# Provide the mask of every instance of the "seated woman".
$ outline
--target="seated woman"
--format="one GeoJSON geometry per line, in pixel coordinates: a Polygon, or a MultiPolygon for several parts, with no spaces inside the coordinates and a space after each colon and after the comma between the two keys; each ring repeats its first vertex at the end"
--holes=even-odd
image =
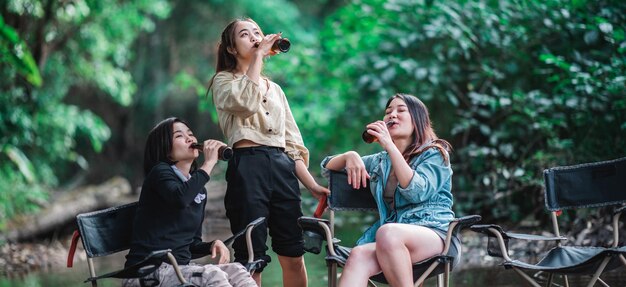
{"type": "MultiPolygon", "coordinates": [[[[368,278],[382,271],[391,286],[413,286],[412,264],[443,252],[448,223],[455,217],[452,208],[451,179],[452,171],[450,166],[448,152],[451,148],[448,142],[438,138],[432,128],[427,108],[421,101],[412,95],[396,94],[388,100],[383,120],[367,124],[367,133],[373,136],[384,151],[363,157],[353,151],[325,158],[321,164],[325,172],[346,170],[349,184],[356,188],[366,185],[366,180],[370,178],[370,189],[377,203],[380,219],[364,233],[350,253],[339,282],[339,286],[366,286],[368,278]]],[[[460,245],[458,238],[452,238],[450,250],[451,254],[459,253],[460,245]]]]}
{"type": "MultiPolygon", "coordinates": [[[[188,282],[197,286],[232,286],[251,287],[257,285],[244,267],[239,263],[226,264],[231,260],[229,251],[222,241],[203,242],[201,238],[207,192],[204,186],[210,179],[210,174],[218,159],[218,149],[226,144],[215,140],[204,141],[204,161],[198,169],[195,159],[199,156],[199,151],[191,146],[198,141],[185,121],[177,118],[168,118],[159,123],[148,135],[144,155],[144,170],[145,176],[135,217],[130,251],[126,258],[126,267],[135,264],[152,251],[166,249],[171,249],[184,277],[188,282]],[[211,252],[212,258],[218,257],[219,265],[200,265],[190,262],[192,253],[207,253],[211,252]]],[[[172,265],[164,263],[152,274],[140,279],[125,279],[122,286],[143,286],[142,282],[158,280],[160,286],[175,286],[179,283],[172,265]]]]}

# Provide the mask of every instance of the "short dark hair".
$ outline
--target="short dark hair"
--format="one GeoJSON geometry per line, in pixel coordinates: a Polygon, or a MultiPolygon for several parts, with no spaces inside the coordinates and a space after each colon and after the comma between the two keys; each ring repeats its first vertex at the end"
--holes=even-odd
{"type": "MultiPolygon", "coordinates": [[[[179,122],[184,124],[189,128],[189,124],[185,121],[176,117],[170,117],[163,120],[156,125],[150,132],[147,139],[144,152],[144,161],[143,165],[144,171],[144,175],[147,175],[152,169],[152,168],[162,161],[170,165],[177,163],[171,160],[170,156],[173,144],[173,127],[174,123],[179,122]]],[[[196,162],[194,161],[191,168],[191,172],[196,169],[196,162]]]]}

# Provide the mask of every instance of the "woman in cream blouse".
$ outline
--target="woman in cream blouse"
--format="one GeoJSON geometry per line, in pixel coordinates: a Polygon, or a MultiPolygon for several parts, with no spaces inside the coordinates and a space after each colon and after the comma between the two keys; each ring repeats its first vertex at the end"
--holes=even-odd
{"type": "MultiPolygon", "coordinates": [[[[272,249],[276,252],[283,271],[283,286],[307,286],[307,279],[303,257],[304,253],[302,231],[296,221],[302,214],[298,179],[316,198],[329,193],[328,189],[317,184],[307,169],[309,162],[309,155],[282,88],[262,75],[263,58],[275,55],[271,48],[274,42],[282,37],[280,33],[264,35],[259,26],[252,19],[239,19],[230,23],[223,31],[218,49],[216,73],[211,81],[210,87],[219,118],[219,125],[228,142],[234,149],[234,157],[229,160],[226,178],[228,184],[225,199],[226,213],[233,231],[241,230],[249,221],[265,215],[272,240],[272,249]]],[[[270,258],[266,254],[267,229],[257,228],[253,234],[254,257],[269,262],[270,258]]],[[[248,256],[243,239],[234,242],[235,261],[245,262],[248,256]]],[[[260,286],[261,277],[259,272],[253,276],[260,286]]]]}

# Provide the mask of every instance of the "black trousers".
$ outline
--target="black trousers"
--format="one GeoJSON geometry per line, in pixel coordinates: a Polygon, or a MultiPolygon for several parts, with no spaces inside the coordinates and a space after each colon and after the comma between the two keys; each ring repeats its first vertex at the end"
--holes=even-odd
{"type": "MultiPolygon", "coordinates": [[[[268,232],[272,239],[272,249],[279,255],[291,257],[298,257],[304,255],[302,230],[297,223],[297,219],[302,216],[301,199],[298,180],[295,174],[295,162],[286,154],[282,148],[262,146],[256,147],[234,149],[234,156],[229,160],[226,175],[226,179],[228,183],[225,198],[226,215],[230,221],[231,231],[235,233],[245,228],[249,222],[259,217],[266,217],[266,225],[262,225],[255,228],[252,234],[255,260],[262,259],[269,263],[270,257],[265,253],[268,249],[266,243],[268,232]]],[[[248,254],[244,238],[240,237],[233,244],[235,261],[243,263],[247,262],[248,254]]]]}

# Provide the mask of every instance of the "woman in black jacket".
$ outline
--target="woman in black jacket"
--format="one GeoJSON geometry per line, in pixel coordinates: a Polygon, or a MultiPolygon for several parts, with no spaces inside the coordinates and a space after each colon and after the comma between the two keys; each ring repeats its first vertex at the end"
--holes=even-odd
{"type": "MultiPolygon", "coordinates": [[[[139,204],[133,224],[131,248],[127,256],[126,267],[135,264],[151,252],[157,250],[170,249],[187,281],[197,286],[257,286],[242,264],[235,263],[229,264],[230,256],[229,250],[222,241],[203,242],[201,237],[206,203],[206,190],[204,186],[210,179],[210,174],[218,159],[218,149],[226,144],[215,140],[204,141],[204,161],[198,169],[195,159],[199,156],[199,151],[191,146],[198,142],[187,123],[177,118],[168,118],[159,123],[148,135],[144,156],[144,169],[145,177],[140,196],[139,204]],[[192,253],[205,253],[210,250],[212,259],[218,257],[219,265],[200,265],[190,262],[192,253]]],[[[157,286],[172,286],[178,283],[174,268],[169,264],[163,263],[156,272],[148,276],[152,280],[156,279],[161,283],[157,286]]],[[[127,279],[122,282],[124,286],[141,286],[141,279],[127,279]]]]}

